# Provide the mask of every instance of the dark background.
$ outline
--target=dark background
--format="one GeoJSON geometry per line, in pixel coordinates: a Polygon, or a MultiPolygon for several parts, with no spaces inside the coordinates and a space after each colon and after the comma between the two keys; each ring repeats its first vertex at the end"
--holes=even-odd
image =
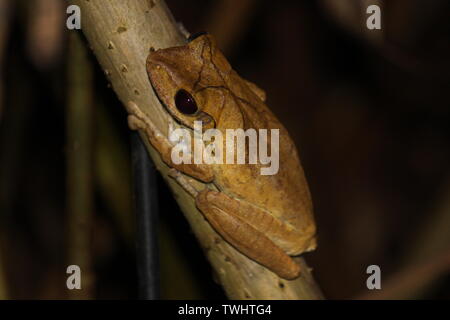
{"type": "MultiPolygon", "coordinates": [[[[213,34],[236,70],[243,76],[266,90],[268,104],[289,130],[298,147],[313,197],[319,237],[319,249],[305,256],[327,298],[336,299],[367,298],[450,298],[450,93],[450,2],[446,0],[343,1],[339,0],[307,1],[255,1],[166,0],[174,15],[191,32],[206,30],[213,34]],[[366,289],[366,267],[372,264],[380,265],[382,273],[382,290],[374,293],[366,289]],[[374,2],[382,7],[382,31],[367,29],[365,8],[374,2]]],[[[68,264],[68,231],[67,104],[71,100],[69,79],[72,71],[68,31],[65,27],[65,3],[58,0],[8,1],[0,1],[0,221],[0,298],[33,299],[68,298],[65,270],[68,264]]],[[[92,55],[90,61],[94,75],[93,145],[92,196],[93,203],[91,232],[95,235],[89,245],[92,268],[93,287],[87,298],[137,298],[134,219],[131,201],[129,133],[126,123],[126,114],[92,55]]],[[[158,196],[160,201],[161,298],[223,298],[223,294],[189,227],[163,181],[158,176],[158,196]]]]}

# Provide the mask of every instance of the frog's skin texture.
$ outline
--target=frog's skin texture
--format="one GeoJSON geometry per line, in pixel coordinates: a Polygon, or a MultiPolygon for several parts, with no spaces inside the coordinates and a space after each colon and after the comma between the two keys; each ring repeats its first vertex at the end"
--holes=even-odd
{"type": "Polygon", "coordinates": [[[183,46],[150,51],[147,61],[147,70],[151,83],[159,98],[176,122],[188,128],[193,128],[194,121],[202,121],[204,130],[215,127],[225,135],[225,129],[279,129],[279,154],[280,168],[276,175],[260,175],[261,164],[193,164],[174,164],[171,159],[172,143],[152,125],[150,118],[132,102],[128,106],[130,128],[144,131],[150,142],[160,154],[164,162],[172,168],[173,175],[195,198],[197,207],[216,231],[227,241],[242,253],[271,270],[279,276],[286,279],[294,279],[300,275],[300,267],[291,257],[316,248],[315,227],[310,194],[295,146],[286,130],[265,104],[265,93],[255,85],[241,78],[231,67],[224,56],[217,48],[214,41],[210,35],[202,35],[183,46]],[[192,94],[200,111],[192,115],[185,115],[176,108],[174,97],[181,88],[192,94]],[[180,172],[192,178],[215,185],[217,191],[207,188],[198,192],[183,178],[180,172]]]}

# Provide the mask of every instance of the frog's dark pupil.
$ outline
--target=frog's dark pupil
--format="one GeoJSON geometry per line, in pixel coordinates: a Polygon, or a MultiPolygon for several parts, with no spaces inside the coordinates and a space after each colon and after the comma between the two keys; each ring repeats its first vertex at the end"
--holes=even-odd
{"type": "Polygon", "coordinates": [[[194,99],[186,90],[182,89],[181,89],[176,93],[175,100],[175,104],[177,108],[181,113],[191,115],[197,112],[198,108],[196,103],[194,99]]]}

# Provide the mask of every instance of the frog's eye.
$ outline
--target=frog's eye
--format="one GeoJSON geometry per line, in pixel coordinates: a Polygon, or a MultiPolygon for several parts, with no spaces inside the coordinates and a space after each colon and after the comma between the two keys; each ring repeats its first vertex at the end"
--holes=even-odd
{"type": "Polygon", "coordinates": [[[191,115],[195,114],[198,110],[197,104],[196,104],[195,100],[190,93],[183,89],[179,89],[175,96],[175,104],[177,109],[182,113],[187,115],[191,115]]]}

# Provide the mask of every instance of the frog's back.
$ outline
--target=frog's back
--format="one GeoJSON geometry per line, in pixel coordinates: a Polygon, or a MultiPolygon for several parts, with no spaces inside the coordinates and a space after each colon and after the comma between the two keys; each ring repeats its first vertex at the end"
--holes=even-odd
{"type": "MultiPolygon", "coordinates": [[[[239,86],[234,85],[233,91],[235,96],[233,100],[243,115],[241,126],[245,130],[251,128],[257,129],[279,130],[279,171],[272,175],[261,175],[261,169],[270,165],[261,165],[258,156],[258,164],[234,164],[216,165],[215,168],[218,186],[226,193],[236,198],[249,202],[269,212],[276,217],[290,224],[305,235],[314,235],[315,231],[312,209],[312,203],[309,190],[295,145],[284,127],[265,104],[241,82],[235,81],[239,86]]],[[[266,148],[270,154],[271,147],[270,142],[266,148]]],[[[219,130],[227,129],[226,122],[219,130]]],[[[272,160],[276,155],[270,155],[272,160]]]]}

